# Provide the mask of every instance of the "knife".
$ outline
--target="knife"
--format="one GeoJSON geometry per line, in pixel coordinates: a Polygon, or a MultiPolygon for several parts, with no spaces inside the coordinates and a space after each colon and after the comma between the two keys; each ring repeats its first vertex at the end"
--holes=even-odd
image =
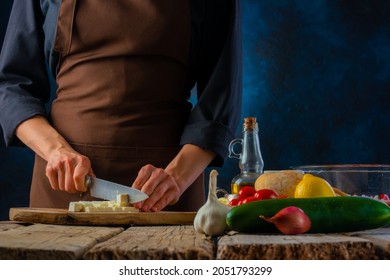
{"type": "Polygon", "coordinates": [[[128,194],[129,198],[129,202],[132,204],[138,202],[146,200],[149,196],[140,190],[123,185],[101,179],[95,177],[87,176],[86,179],[86,185],[89,190],[92,197],[100,198],[111,201],[116,201],[118,194],[128,194]]]}

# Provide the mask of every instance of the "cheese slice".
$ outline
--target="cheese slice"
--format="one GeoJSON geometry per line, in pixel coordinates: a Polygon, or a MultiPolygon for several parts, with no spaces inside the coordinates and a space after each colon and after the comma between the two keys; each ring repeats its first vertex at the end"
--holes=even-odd
{"type": "Polygon", "coordinates": [[[81,202],[70,202],[69,207],[69,209],[67,210],[74,212],[83,212],[85,209],[85,204],[84,204],[81,202]]]}
{"type": "Polygon", "coordinates": [[[73,212],[129,212],[139,212],[139,210],[132,206],[129,202],[129,198],[128,194],[117,194],[117,201],[74,201],[69,203],[68,211],[73,212]]]}

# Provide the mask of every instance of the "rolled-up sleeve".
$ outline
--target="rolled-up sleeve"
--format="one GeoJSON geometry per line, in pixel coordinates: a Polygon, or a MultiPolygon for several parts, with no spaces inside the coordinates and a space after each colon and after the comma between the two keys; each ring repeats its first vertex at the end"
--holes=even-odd
{"type": "Polygon", "coordinates": [[[50,98],[50,83],[48,77],[44,54],[44,37],[42,28],[43,18],[38,1],[32,0],[15,0],[11,12],[9,22],[0,57],[0,124],[3,131],[4,139],[7,146],[16,145],[20,143],[15,136],[15,130],[20,123],[36,115],[46,115],[45,104],[50,98]]]}
{"type": "Polygon", "coordinates": [[[192,74],[197,84],[197,102],[192,111],[188,122],[182,135],[181,141],[182,145],[190,143],[215,152],[217,156],[211,165],[216,166],[221,166],[228,155],[228,146],[233,137],[241,116],[242,84],[242,57],[241,34],[241,13],[240,0],[222,1],[198,1],[192,12],[192,37],[192,74]]]}

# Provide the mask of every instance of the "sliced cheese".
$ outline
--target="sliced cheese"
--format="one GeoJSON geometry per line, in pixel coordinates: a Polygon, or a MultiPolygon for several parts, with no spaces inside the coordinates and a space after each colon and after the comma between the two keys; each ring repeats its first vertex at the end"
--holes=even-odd
{"type": "Polygon", "coordinates": [[[139,210],[132,206],[129,202],[129,198],[128,194],[117,194],[117,201],[78,201],[70,202],[68,210],[72,212],[139,212],[139,210]]]}
{"type": "Polygon", "coordinates": [[[130,207],[129,206],[125,207],[121,207],[123,213],[124,212],[139,212],[139,210],[134,207],[130,207]]]}
{"type": "Polygon", "coordinates": [[[81,202],[70,202],[69,207],[69,211],[76,212],[83,212],[85,207],[83,203],[81,202]]]}

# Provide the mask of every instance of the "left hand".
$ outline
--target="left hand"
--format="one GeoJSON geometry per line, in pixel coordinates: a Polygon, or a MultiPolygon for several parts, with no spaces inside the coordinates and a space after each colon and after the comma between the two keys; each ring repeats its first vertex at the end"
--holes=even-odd
{"type": "Polygon", "coordinates": [[[148,199],[144,201],[139,203],[135,203],[134,206],[142,211],[150,211],[154,212],[162,210],[166,206],[175,204],[179,199],[181,195],[181,191],[177,183],[173,177],[167,173],[164,169],[156,167],[150,164],[149,164],[142,167],[139,172],[137,177],[134,182],[132,187],[133,187],[142,191],[149,195],[148,199]]]}

